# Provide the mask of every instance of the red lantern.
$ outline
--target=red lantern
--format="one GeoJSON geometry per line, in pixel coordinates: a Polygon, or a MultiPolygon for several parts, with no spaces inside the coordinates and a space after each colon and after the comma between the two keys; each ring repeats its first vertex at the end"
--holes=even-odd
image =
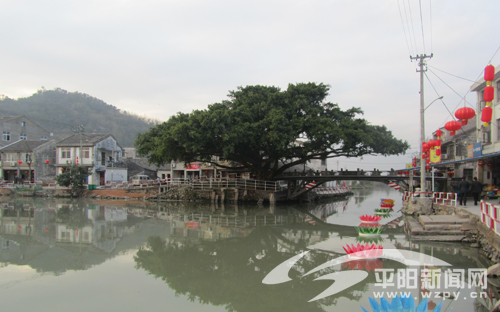
{"type": "Polygon", "coordinates": [[[494,87],[492,86],[486,86],[484,90],[484,94],[483,97],[484,101],[489,102],[493,101],[494,95],[494,87]]]}
{"type": "Polygon", "coordinates": [[[22,226],[20,225],[16,228],[19,230],[23,229],[22,228],[22,226]]]}
{"type": "Polygon", "coordinates": [[[436,147],[441,147],[441,141],[439,138],[437,141],[436,139],[436,144],[437,142],[436,147]]]}
{"type": "Polygon", "coordinates": [[[437,137],[441,137],[442,136],[442,132],[439,128],[436,132],[437,137]]]}
{"type": "Polygon", "coordinates": [[[47,158],[47,160],[45,160],[45,163],[48,164],[50,162],[47,158]]]}
{"type": "Polygon", "coordinates": [[[22,161],[20,160],[18,161],[17,161],[20,166],[22,163],[22,161]]]}
{"type": "Polygon", "coordinates": [[[423,152],[424,152],[428,151],[429,147],[429,144],[425,142],[423,142],[422,148],[423,152]]]}
{"type": "Polygon", "coordinates": [[[462,107],[455,112],[455,115],[457,119],[462,120],[462,125],[467,125],[469,119],[472,119],[475,115],[475,110],[469,107],[462,107]]]}
{"type": "Polygon", "coordinates": [[[426,159],[426,155],[424,152],[422,155],[422,159],[426,159]]]}
{"type": "Polygon", "coordinates": [[[436,156],[441,156],[441,149],[440,148],[436,150],[436,156]]]}
{"type": "Polygon", "coordinates": [[[45,229],[46,234],[47,233],[51,230],[47,227],[45,229]]]}
{"type": "Polygon", "coordinates": [[[484,80],[487,81],[494,81],[495,69],[493,65],[487,65],[484,72],[484,80]]]}
{"type": "Polygon", "coordinates": [[[454,136],[456,131],[457,131],[461,128],[462,124],[460,122],[456,121],[450,121],[445,124],[445,129],[449,131],[450,131],[450,136],[454,136]]]}
{"type": "Polygon", "coordinates": [[[489,106],[487,106],[483,108],[482,112],[481,121],[487,123],[491,122],[492,116],[492,108],[489,106]]]}
{"type": "Polygon", "coordinates": [[[427,164],[431,163],[430,162],[430,158],[427,158],[426,161],[427,164]]]}
{"type": "Polygon", "coordinates": [[[427,171],[430,171],[430,165],[427,165],[426,168],[427,171]]]}

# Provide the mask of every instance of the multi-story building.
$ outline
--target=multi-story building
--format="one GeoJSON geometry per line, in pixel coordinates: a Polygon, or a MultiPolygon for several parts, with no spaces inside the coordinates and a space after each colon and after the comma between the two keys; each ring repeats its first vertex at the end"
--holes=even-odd
{"type": "Polygon", "coordinates": [[[59,174],[73,164],[78,164],[87,167],[89,171],[88,184],[103,185],[107,182],[120,181],[127,181],[127,169],[122,160],[124,151],[111,134],[91,134],[84,133],[73,135],[56,143],[56,173],[59,174]]]}
{"type": "Polygon", "coordinates": [[[15,142],[19,140],[49,140],[52,134],[29,119],[26,116],[22,115],[21,116],[5,117],[0,117],[0,131],[2,135],[0,142],[0,146],[4,146],[11,143],[15,142]]]}
{"type": "Polygon", "coordinates": [[[50,140],[46,141],[19,140],[0,148],[0,178],[13,181],[19,180],[22,181],[44,181],[53,180],[55,176],[55,170],[54,166],[55,158],[55,140],[50,140]]]}
{"type": "Polygon", "coordinates": [[[477,147],[473,148],[476,156],[476,169],[479,180],[486,184],[498,185],[500,182],[500,91],[500,66],[496,66],[494,78],[492,82],[494,93],[493,101],[491,106],[493,110],[491,122],[486,127],[481,120],[481,115],[486,103],[484,100],[484,91],[486,87],[486,82],[483,78],[479,80],[471,86],[471,91],[476,92],[477,102],[476,110],[478,118],[477,129],[477,147]]]}

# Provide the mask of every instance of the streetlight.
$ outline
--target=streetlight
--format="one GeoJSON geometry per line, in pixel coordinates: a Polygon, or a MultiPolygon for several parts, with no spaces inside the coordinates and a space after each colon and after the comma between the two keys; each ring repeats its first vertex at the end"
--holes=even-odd
{"type": "MultiPolygon", "coordinates": [[[[421,134],[421,140],[420,145],[421,151],[421,155],[423,155],[423,142],[425,142],[425,131],[424,112],[425,110],[436,101],[441,99],[445,96],[441,96],[431,102],[428,106],[424,108],[424,103],[422,98],[421,103],[421,134]]],[[[421,162],[420,169],[420,175],[421,179],[420,183],[421,187],[421,192],[425,192],[426,190],[425,181],[426,183],[425,172],[425,168],[423,165],[423,159],[421,156],[420,161],[421,162]]]]}

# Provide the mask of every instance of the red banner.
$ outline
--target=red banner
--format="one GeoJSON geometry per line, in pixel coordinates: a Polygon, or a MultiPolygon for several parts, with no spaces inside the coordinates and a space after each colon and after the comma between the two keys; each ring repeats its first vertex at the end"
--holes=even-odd
{"type": "Polygon", "coordinates": [[[186,170],[200,170],[200,165],[202,164],[198,163],[189,163],[187,164],[186,165],[186,170]]]}

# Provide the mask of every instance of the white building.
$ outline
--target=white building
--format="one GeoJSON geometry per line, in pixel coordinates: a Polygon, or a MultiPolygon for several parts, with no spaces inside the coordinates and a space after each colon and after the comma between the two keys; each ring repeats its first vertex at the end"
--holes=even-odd
{"type": "Polygon", "coordinates": [[[122,161],[124,151],[111,134],[84,134],[76,134],[61,141],[56,144],[56,174],[59,174],[73,164],[83,165],[89,169],[90,174],[88,178],[88,184],[103,185],[107,182],[120,181],[127,181],[127,170],[122,161]]]}

